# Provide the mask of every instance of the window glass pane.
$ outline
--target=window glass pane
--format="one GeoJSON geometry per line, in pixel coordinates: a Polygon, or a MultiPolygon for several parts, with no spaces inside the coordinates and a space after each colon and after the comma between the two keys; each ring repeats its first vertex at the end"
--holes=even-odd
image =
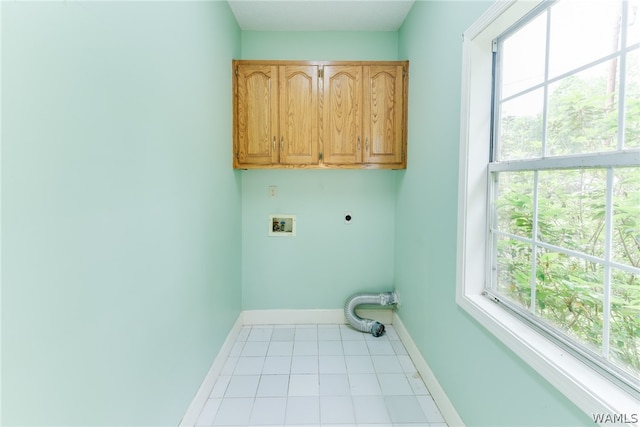
{"type": "Polygon", "coordinates": [[[627,34],[627,47],[640,42],[640,0],[628,0],[623,3],[627,5],[628,11],[628,16],[627,23],[628,21],[627,34]]]}
{"type": "Polygon", "coordinates": [[[532,239],[533,211],[533,172],[506,172],[499,174],[498,180],[496,206],[497,227],[500,231],[532,239]]]}
{"type": "Polygon", "coordinates": [[[604,257],[606,182],[606,171],[602,169],[585,169],[581,170],[551,170],[539,172],[538,209],[538,232],[540,240],[558,246],[599,257],[604,257]]]}
{"type": "Polygon", "coordinates": [[[613,270],[612,276],[611,316],[610,331],[610,358],[614,363],[635,375],[640,376],[640,276],[617,270],[613,270]]]}
{"type": "Polygon", "coordinates": [[[547,138],[547,155],[564,155],[610,151],[617,148],[618,105],[618,88],[617,58],[570,76],[550,85],[549,91],[547,138]],[[614,87],[608,87],[611,81],[614,87]]]}
{"type": "Polygon", "coordinates": [[[507,160],[542,157],[542,116],[544,97],[544,90],[540,89],[502,103],[500,111],[499,156],[499,160],[507,160]]]}
{"type": "Polygon", "coordinates": [[[543,4],[543,12],[515,25],[517,29],[498,38],[495,103],[494,108],[493,162],[505,162],[492,166],[495,180],[491,181],[491,225],[489,246],[491,250],[491,289],[526,311],[609,360],[605,365],[615,364],[637,376],[640,370],[640,168],[633,159],[640,142],[640,0],[560,0],[543,4]],[[593,156],[593,153],[614,153],[606,156],[593,156]],[[588,165],[596,158],[598,168],[588,165]]]}
{"type": "Polygon", "coordinates": [[[614,261],[626,265],[640,267],[640,168],[637,167],[633,168],[619,168],[614,171],[614,181],[613,230],[612,249],[614,261]]]}
{"type": "Polygon", "coordinates": [[[545,12],[503,41],[501,59],[501,99],[506,98],[542,82],[544,78],[544,70],[546,42],[546,13],[545,12]]]}
{"type": "Polygon", "coordinates": [[[627,55],[626,74],[625,103],[625,148],[640,148],[640,50],[636,49],[627,55]]]}
{"type": "Polygon", "coordinates": [[[550,8],[551,17],[550,32],[549,77],[552,78],[603,57],[613,52],[619,48],[620,40],[620,19],[622,2],[618,0],[591,1],[571,0],[565,0],[557,3],[550,8]]]}
{"type": "Polygon", "coordinates": [[[536,314],[558,328],[561,331],[576,339],[598,353],[602,354],[603,308],[603,270],[601,265],[541,248],[537,254],[536,285],[536,314]]]}
{"type": "Polygon", "coordinates": [[[530,306],[531,298],[531,291],[532,249],[531,244],[512,239],[502,237],[497,240],[497,250],[498,260],[496,272],[497,276],[496,290],[524,308],[528,310],[530,306]]]}

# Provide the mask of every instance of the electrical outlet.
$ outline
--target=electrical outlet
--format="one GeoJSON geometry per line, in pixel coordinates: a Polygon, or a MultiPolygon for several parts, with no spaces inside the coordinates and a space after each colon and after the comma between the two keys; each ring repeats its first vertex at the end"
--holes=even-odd
{"type": "Polygon", "coordinates": [[[344,223],[347,224],[352,224],[353,218],[351,212],[345,212],[344,219],[344,223]]]}
{"type": "Polygon", "coordinates": [[[276,198],[277,196],[277,186],[269,186],[268,189],[268,193],[270,198],[276,198]]]}

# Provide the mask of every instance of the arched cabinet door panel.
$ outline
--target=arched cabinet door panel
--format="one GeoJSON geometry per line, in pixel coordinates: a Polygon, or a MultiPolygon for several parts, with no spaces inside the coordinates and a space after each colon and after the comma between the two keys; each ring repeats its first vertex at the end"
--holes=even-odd
{"type": "Polygon", "coordinates": [[[323,163],[330,165],[338,165],[357,164],[362,162],[362,124],[361,120],[362,88],[362,66],[330,65],[323,68],[323,97],[322,110],[323,118],[322,127],[323,163]]]}
{"type": "Polygon", "coordinates": [[[318,67],[313,65],[299,66],[279,66],[280,100],[279,117],[280,131],[280,163],[291,165],[312,165],[318,163],[318,123],[319,119],[318,100],[318,67]]]}
{"type": "Polygon", "coordinates": [[[403,115],[404,111],[403,100],[403,67],[399,65],[395,66],[372,66],[364,67],[363,79],[368,90],[365,92],[363,114],[364,142],[364,162],[379,164],[401,164],[403,160],[403,130],[404,126],[403,115]]]}
{"type": "Polygon", "coordinates": [[[255,165],[266,165],[277,164],[279,151],[274,143],[278,133],[278,90],[277,67],[265,65],[248,65],[237,66],[235,102],[235,149],[234,166],[238,164],[255,165]]]}

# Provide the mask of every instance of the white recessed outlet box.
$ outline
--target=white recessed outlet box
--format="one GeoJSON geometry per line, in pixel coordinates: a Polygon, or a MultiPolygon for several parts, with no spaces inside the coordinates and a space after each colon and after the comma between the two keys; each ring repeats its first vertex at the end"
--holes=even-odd
{"type": "Polygon", "coordinates": [[[285,237],[296,237],[296,215],[286,214],[273,214],[269,215],[268,232],[268,236],[285,237]]]}

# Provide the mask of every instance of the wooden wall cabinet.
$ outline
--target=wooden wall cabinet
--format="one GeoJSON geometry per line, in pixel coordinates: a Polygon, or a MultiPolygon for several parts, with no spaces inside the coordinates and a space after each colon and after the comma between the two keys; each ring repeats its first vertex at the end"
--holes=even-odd
{"type": "Polygon", "coordinates": [[[383,62],[307,61],[233,61],[234,82],[233,89],[234,125],[233,168],[371,168],[406,169],[406,142],[408,61],[383,62]]]}

